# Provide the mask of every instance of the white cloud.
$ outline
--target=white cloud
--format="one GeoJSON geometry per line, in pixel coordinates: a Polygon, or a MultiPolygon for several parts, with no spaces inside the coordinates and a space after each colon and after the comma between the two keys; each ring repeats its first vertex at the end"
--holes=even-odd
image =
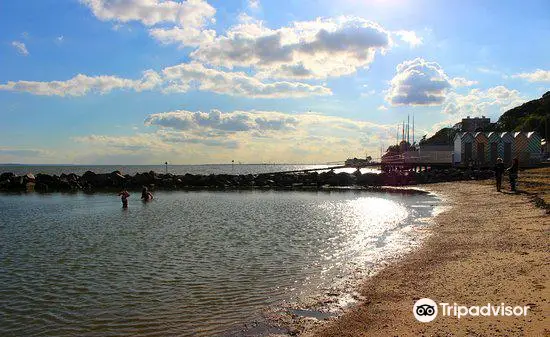
{"type": "Polygon", "coordinates": [[[528,72],[520,73],[512,75],[513,78],[519,78],[524,79],[530,82],[550,82],[550,71],[548,70],[537,69],[536,71],[529,73],[528,72]]]}
{"type": "Polygon", "coordinates": [[[150,35],[164,43],[177,43],[188,46],[195,46],[201,43],[212,39],[216,31],[204,29],[207,24],[215,21],[214,16],[217,10],[204,0],[190,0],[179,2],[174,1],[142,0],[120,0],[116,1],[102,0],[81,0],[82,3],[90,8],[95,16],[101,20],[123,22],[137,21],[149,27],[161,25],[172,24],[172,27],[158,27],[150,29],[150,35]]]}
{"type": "Polygon", "coordinates": [[[245,96],[257,98],[300,97],[319,95],[330,95],[333,93],[329,89],[323,86],[309,84],[297,82],[273,82],[265,83],[242,72],[227,72],[215,69],[205,67],[199,63],[185,63],[176,66],[165,68],[163,74],[168,84],[164,91],[171,92],[185,92],[191,89],[194,84],[198,90],[238,96],[245,96]]]}
{"type": "Polygon", "coordinates": [[[252,9],[256,9],[260,8],[260,1],[258,0],[248,0],[248,7],[252,9]]]}
{"type": "Polygon", "coordinates": [[[496,86],[486,90],[474,89],[470,90],[468,94],[463,95],[452,92],[448,94],[443,105],[442,113],[453,115],[458,117],[475,116],[489,116],[495,118],[499,117],[501,113],[519,105],[525,102],[525,98],[520,95],[519,91],[510,89],[503,86],[496,86]]]}
{"type": "Polygon", "coordinates": [[[77,155],[75,161],[115,162],[123,158],[152,162],[164,162],[168,157],[172,163],[215,163],[237,161],[256,163],[261,162],[293,162],[297,163],[344,160],[346,156],[364,156],[366,151],[373,156],[377,156],[381,144],[394,143],[395,127],[316,113],[289,114],[276,111],[238,111],[224,112],[213,110],[207,113],[181,110],[151,114],[143,124],[155,129],[148,133],[139,133],[129,136],[92,135],[73,138],[77,143],[86,145],[77,155]]]}
{"type": "Polygon", "coordinates": [[[388,110],[388,108],[386,106],[382,105],[380,105],[377,109],[377,110],[384,111],[388,110]]]}
{"type": "Polygon", "coordinates": [[[60,44],[64,42],[64,36],[61,35],[61,36],[56,37],[55,42],[58,44],[60,44]]]}
{"type": "Polygon", "coordinates": [[[143,0],[119,0],[115,1],[105,0],[81,0],[82,3],[90,8],[95,16],[101,20],[108,21],[112,20],[122,22],[139,21],[145,25],[150,26],[162,23],[175,23],[181,26],[187,26],[200,27],[215,15],[216,9],[203,0],[189,0],[181,2],[173,1],[143,0]]]}
{"type": "Polygon", "coordinates": [[[118,136],[94,135],[75,137],[71,138],[76,142],[81,143],[103,145],[108,147],[113,150],[116,149],[130,151],[149,151],[153,150],[158,151],[166,151],[170,150],[170,146],[157,138],[159,137],[152,136],[149,134],[142,133],[129,136],[118,136]]]}
{"type": "Polygon", "coordinates": [[[243,96],[257,98],[304,97],[308,96],[331,95],[331,90],[323,86],[297,82],[280,81],[276,82],[263,82],[242,72],[229,72],[205,67],[201,64],[193,63],[185,63],[163,69],[161,74],[151,70],[145,71],[141,79],[136,80],[104,75],[98,76],[90,76],[79,74],[69,80],[63,81],[40,82],[36,81],[11,81],[5,84],[0,84],[0,90],[24,92],[36,95],[59,96],[80,96],[90,93],[97,93],[104,94],[116,89],[127,89],[137,91],[160,89],[166,93],[175,92],[186,92],[193,89],[235,96],[243,96]]]}
{"type": "Polygon", "coordinates": [[[133,80],[121,78],[114,76],[90,76],[79,74],[72,78],[66,81],[39,82],[35,81],[19,81],[15,82],[11,81],[6,84],[0,84],[0,90],[23,92],[31,93],[35,95],[56,96],[82,96],[91,92],[95,92],[104,94],[116,89],[130,89],[139,91],[152,89],[160,83],[160,78],[156,72],[148,69],[140,80],[133,80]]]}
{"type": "Polygon", "coordinates": [[[195,46],[213,41],[216,35],[215,30],[201,29],[193,27],[188,27],[184,28],[178,27],[166,28],[157,28],[149,30],[150,35],[163,44],[177,44],[182,47],[187,46],[195,46]]]}
{"type": "Polygon", "coordinates": [[[451,86],[450,80],[443,70],[440,65],[434,62],[428,62],[421,58],[417,58],[413,60],[405,61],[397,66],[396,70],[396,74],[392,80],[390,88],[386,96],[386,100],[393,105],[439,105],[444,101],[447,91],[451,86]]]}
{"type": "Polygon", "coordinates": [[[394,34],[400,38],[402,40],[407,43],[412,47],[416,47],[423,44],[422,38],[418,37],[414,31],[411,31],[401,30],[399,31],[395,31],[394,34]]]}
{"type": "Polygon", "coordinates": [[[467,80],[466,78],[460,77],[457,77],[450,79],[450,81],[449,81],[453,87],[465,87],[474,85],[478,84],[478,81],[472,80],[467,80]]]}
{"type": "Polygon", "coordinates": [[[239,67],[252,67],[259,71],[258,77],[269,78],[323,78],[331,76],[340,76],[353,73],[359,68],[367,68],[373,60],[376,51],[382,52],[391,45],[390,33],[376,23],[355,17],[339,17],[312,21],[293,22],[291,26],[273,30],[268,28],[260,21],[248,21],[230,28],[224,36],[219,36],[211,43],[201,44],[197,50],[192,53],[191,57],[204,63],[228,68],[239,67]]]}
{"type": "Polygon", "coordinates": [[[275,112],[261,112],[239,111],[228,113],[224,113],[214,109],[208,113],[200,112],[193,112],[182,110],[177,111],[153,114],[149,115],[145,121],[145,125],[150,126],[157,126],[179,130],[193,130],[200,129],[217,130],[227,132],[239,132],[255,130],[261,132],[269,130],[289,130],[294,129],[299,120],[289,115],[275,112]]]}
{"type": "Polygon", "coordinates": [[[21,55],[28,56],[29,54],[28,50],[27,50],[26,46],[23,42],[17,41],[13,41],[11,44],[21,55]]]}

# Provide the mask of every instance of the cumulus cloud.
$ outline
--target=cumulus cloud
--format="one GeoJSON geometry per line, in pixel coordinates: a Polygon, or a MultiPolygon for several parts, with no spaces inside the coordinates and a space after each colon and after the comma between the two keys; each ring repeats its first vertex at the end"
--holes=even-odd
{"type": "Polygon", "coordinates": [[[177,43],[188,46],[195,46],[205,41],[212,40],[215,35],[215,31],[206,29],[207,24],[214,21],[215,9],[204,0],[189,0],[180,2],[172,1],[144,0],[80,0],[83,4],[90,8],[95,16],[101,20],[122,22],[137,21],[147,26],[158,26],[151,29],[149,34],[163,43],[177,43]],[[161,25],[172,24],[172,27],[157,27],[161,25]]]}
{"type": "Polygon", "coordinates": [[[353,73],[359,68],[366,68],[373,61],[376,51],[382,52],[391,45],[390,34],[377,23],[356,17],[340,17],[310,21],[294,22],[291,26],[273,30],[264,26],[263,22],[249,20],[230,28],[224,36],[220,36],[210,43],[202,44],[190,56],[196,60],[212,65],[230,68],[239,67],[252,67],[258,70],[260,77],[287,78],[323,78],[331,76],[340,76],[353,73]]]}
{"type": "Polygon", "coordinates": [[[550,82],[550,71],[546,70],[538,69],[536,71],[532,72],[528,72],[520,73],[512,75],[513,78],[519,78],[524,79],[530,82],[550,82]]]}
{"type": "Polygon", "coordinates": [[[219,130],[227,132],[255,131],[278,130],[290,130],[294,128],[299,121],[295,118],[285,114],[273,112],[260,112],[238,111],[226,113],[214,109],[207,113],[203,112],[193,112],[182,110],[177,111],[153,114],[149,115],[145,121],[145,125],[150,126],[157,126],[179,130],[187,130],[208,129],[219,130]]]}
{"type": "Polygon", "coordinates": [[[56,96],[82,96],[92,92],[104,94],[116,89],[129,89],[137,91],[150,90],[159,84],[161,80],[158,74],[152,70],[144,71],[143,77],[139,80],[133,80],[121,78],[114,76],[90,76],[79,74],[68,80],[64,81],[39,82],[37,81],[18,81],[16,82],[10,81],[5,84],[0,84],[0,90],[23,92],[31,93],[35,95],[56,96]]]}
{"type": "Polygon", "coordinates": [[[144,72],[141,79],[136,80],[104,75],[98,76],[90,76],[79,74],[69,80],[44,82],[32,81],[12,81],[0,85],[0,90],[24,92],[36,95],[59,96],[80,96],[90,93],[97,93],[104,94],[116,89],[124,89],[138,91],[160,89],[167,93],[180,92],[186,92],[193,89],[221,94],[259,98],[301,97],[332,94],[331,90],[323,86],[297,82],[265,82],[241,72],[229,72],[205,67],[201,64],[191,63],[185,63],[163,69],[160,74],[150,69],[144,72]]]}
{"type": "Polygon", "coordinates": [[[496,86],[486,90],[474,89],[470,90],[467,94],[463,95],[452,92],[448,94],[443,105],[442,112],[459,117],[472,116],[479,116],[483,115],[497,118],[503,112],[521,104],[526,100],[520,95],[519,91],[507,88],[503,86],[496,86]]]}
{"type": "Polygon", "coordinates": [[[174,1],[142,0],[81,0],[82,3],[91,9],[94,15],[101,20],[108,21],[112,20],[122,22],[139,21],[148,26],[155,25],[161,23],[176,23],[182,26],[188,25],[196,27],[201,26],[209,19],[215,15],[216,9],[203,0],[189,0],[180,2],[174,1]]]}
{"type": "Polygon", "coordinates": [[[444,72],[440,65],[434,62],[428,62],[421,58],[416,59],[403,62],[396,67],[396,74],[392,80],[390,88],[386,96],[386,100],[393,105],[438,105],[444,102],[446,91],[452,86],[448,77],[444,72]]]}
{"type": "Polygon", "coordinates": [[[29,54],[28,50],[27,50],[26,46],[23,42],[17,41],[13,41],[11,44],[21,55],[28,56],[29,54]]]}
{"type": "Polygon", "coordinates": [[[157,28],[149,30],[150,35],[159,41],[164,44],[178,44],[181,46],[196,46],[202,43],[206,43],[214,40],[216,34],[214,30],[205,30],[192,27],[187,27],[183,28],[179,27],[173,27],[171,28],[157,28]]]}
{"type": "Polygon", "coordinates": [[[311,85],[306,83],[281,81],[277,82],[263,82],[242,72],[228,72],[216,69],[206,67],[199,63],[185,63],[176,66],[165,68],[163,74],[168,84],[164,91],[171,92],[185,92],[191,89],[191,85],[195,85],[197,89],[222,94],[260,98],[301,97],[320,95],[328,95],[332,94],[331,90],[323,86],[317,85],[311,85]]]}
{"type": "Polygon", "coordinates": [[[94,151],[99,154],[93,155],[83,153],[78,155],[87,158],[97,156],[116,153],[118,159],[129,155],[142,156],[162,162],[168,157],[174,162],[197,163],[211,163],[230,162],[234,160],[256,163],[261,162],[312,162],[344,160],[343,155],[363,156],[366,150],[373,156],[378,153],[381,144],[393,143],[395,135],[395,127],[316,113],[289,114],[276,111],[239,111],[223,112],[216,110],[208,112],[178,110],[152,114],[144,121],[145,125],[152,128],[152,132],[126,136],[93,135],[73,138],[76,142],[87,145],[84,152],[94,151]]]}

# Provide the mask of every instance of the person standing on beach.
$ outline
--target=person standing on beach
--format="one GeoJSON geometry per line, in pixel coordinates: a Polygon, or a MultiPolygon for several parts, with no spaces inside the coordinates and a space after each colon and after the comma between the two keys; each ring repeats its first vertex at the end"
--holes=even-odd
{"type": "Polygon", "coordinates": [[[131,195],[125,190],[123,190],[117,195],[121,196],[122,206],[123,208],[127,208],[128,206],[128,197],[131,195]]]}
{"type": "Polygon", "coordinates": [[[506,171],[508,172],[509,176],[510,184],[510,188],[512,192],[516,192],[516,187],[518,176],[519,165],[519,161],[518,158],[514,158],[512,166],[507,169],[506,171]]]}
{"type": "Polygon", "coordinates": [[[498,192],[502,191],[501,190],[502,182],[502,177],[504,173],[505,169],[503,162],[504,161],[500,158],[497,158],[497,161],[494,168],[496,181],[496,187],[498,192]]]}

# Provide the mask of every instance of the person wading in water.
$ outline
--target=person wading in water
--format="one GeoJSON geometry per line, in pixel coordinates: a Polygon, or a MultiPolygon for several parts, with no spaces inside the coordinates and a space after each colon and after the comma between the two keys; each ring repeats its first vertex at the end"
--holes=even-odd
{"type": "Polygon", "coordinates": [[[128,206],[128,197],[131,195],[125,190],[123,190],[117,195],[121,196],[122,206],[123,208],[127,208],[128,206]]]}
{"type": "Polygon", "coordinates": [[[149,201],[153,199],[153,195],[148,191],[147,187],[143,187],[142,191],[141,200],[145,202],[149,201]]]}

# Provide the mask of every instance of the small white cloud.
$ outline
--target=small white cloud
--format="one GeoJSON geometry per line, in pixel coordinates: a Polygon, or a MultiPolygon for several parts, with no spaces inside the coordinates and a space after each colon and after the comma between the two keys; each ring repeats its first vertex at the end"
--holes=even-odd
{"type": "Polygon", "coordinates": [[[460,77],[456,77],[451,79],[450,78],[450,82],[453,87],[460,87],[471,86],[479,83],[477,82],[479,81],[469,80],[465,79],[467,78],[460,77]]]}
{"type": "Polygon", "coordinates": [[[416,47],[423,44],[423,42],[422,38],[418,37],[414,31],[412,31],[400,30],[393,33],[396,35],[403,41],[407,43],[412,47],[416,47]]]}
{"type": "Polygon", "coordinates": [[[260,1],[258,0],[249,0],[248,6],[250,7],[248,8],[254,9],[258,9],[260,6],[260,1]]]}
{"type": "Polygon", "coordinates": [[[512,75],[513,78],[519,78],[524,79],[530,82],[550,82],[550,71],[546,70],[538,69],[536,71],[528,73],[529,72],[520,73],[512,75]]]}
{"type": "Polygon", "coordinates": [[[388,108],[386,106],[382,105],[380,105],[377,109],[377,110],[384,111],[388,110],[388,108]]]}
{"type": "Polygon", "coordinates": [[[11,43],[13,47],[15,47],[18,52],[22,55],[26,56],[30,54],[29,53],[24,43],[19,41],[14,41],[11,43]]]}
{"type": "Polygon", "coordinates": [[[57,37],[56,36],[55,42],[58,44],[62,44],[64,41],[64,36],[62,35],[57,37]]]}

